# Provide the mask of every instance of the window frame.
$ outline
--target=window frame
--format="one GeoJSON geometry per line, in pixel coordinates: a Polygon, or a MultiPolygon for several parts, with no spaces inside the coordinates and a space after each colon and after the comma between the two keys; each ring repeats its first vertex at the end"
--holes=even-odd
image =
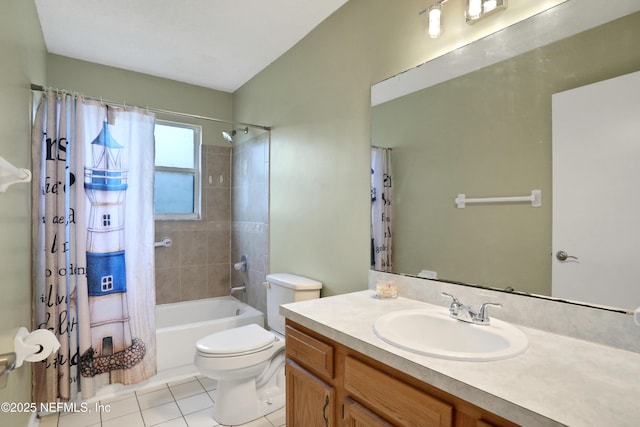
{"type": "Polygon", "coordinates": [[[154,180],[157,172],[163,172],[189,174],[194,177],[194,192],[193,196],[194,212],[190,213],[161,213],[155,212],[155,200],[154,203],[154,216],[155,220],[202,220],[201,198],[202,194],[202,168],[201,161],[202,139],[202,126],[188,123],[156,119],[155,125],[159,125],[191,129],[194,133],[194,168],[189,168],[162,166],[156,166],[154,157],[154,180]]]}

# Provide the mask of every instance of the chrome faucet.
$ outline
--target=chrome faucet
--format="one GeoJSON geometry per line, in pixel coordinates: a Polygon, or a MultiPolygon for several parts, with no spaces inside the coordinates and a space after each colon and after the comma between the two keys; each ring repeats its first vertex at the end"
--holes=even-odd
{"type": "Polygon", "coordinates": [[[232,295],[237,292],[245,292],[246,294],[246,285],[243,281],[242,285],[237,286],[233,287],[230,287],[230,295],[232,295]]]}
{"type": "Polygon", "coordinates": [[[442,294],[453,299],[449,307],[449,313],[452,318],[466,322],[481,325],[490,325],[490,319],[488,313],[488,306],[493,306],[502,307],[501,303],[485,303],[481,304],[478,311],[474,311],[471,307],[460,302],[454,295],[442,292],[442,294]]]}

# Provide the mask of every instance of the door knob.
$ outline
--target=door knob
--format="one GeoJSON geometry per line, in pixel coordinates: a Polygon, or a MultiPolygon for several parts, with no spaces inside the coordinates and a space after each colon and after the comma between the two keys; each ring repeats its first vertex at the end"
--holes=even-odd
{"type": "Polygon", "coordinates": [[[578,259],[577,257],[568,255],[565,251],[558,251],[556,254],[556,258],[560,261],[565,261],[569,259],[579,260],[578,259]]]}

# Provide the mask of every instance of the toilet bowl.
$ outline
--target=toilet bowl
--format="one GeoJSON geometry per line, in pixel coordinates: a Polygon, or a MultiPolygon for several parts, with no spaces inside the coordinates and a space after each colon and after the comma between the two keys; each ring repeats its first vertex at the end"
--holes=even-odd
{"type": "Polygon", "coordinates": [[[243,424],[272,412],[283,407],[285,403],[285,384],[284,371],[285,357],[284,320],[279,314],[277,309],[281,304],[309,299],[318,298],[322,283],[313,280],[289,274],[273,274],[267,276],[267,286],[268,323],[274,330],[268,331],[257,324],[252,324],[222,331],[204,337],[197,341],[194,363],[200,373],[217,381],[217,397],[214,404],[213,417],[217,422],[227,425],[243,424]]]}
{"type": "Polygon", "coordinates": [[[229,425],[241,424],[273,411],[272,406],[282,407],[284,403],[284,378],[278,378],[275,374],[277,370],[284,366],[284,353],[285,341],[255,324],[248,325],[219,332],[200,339],[196,344],[195,365],[200,373],[217,381],[217,395],[213,417],[218,422],[229,425]]]}

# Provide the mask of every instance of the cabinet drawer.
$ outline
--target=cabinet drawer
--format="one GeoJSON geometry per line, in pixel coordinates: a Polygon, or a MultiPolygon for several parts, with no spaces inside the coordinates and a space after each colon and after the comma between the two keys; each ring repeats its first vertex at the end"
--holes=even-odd
{"type": "Polygon", "coordinates": [[[334,350],[332,346],[316,339],[290,326],[286,326],[286,352],[287,356],[306,368],[320,376],[331,379],[334,377],[334,350]]]}
{"type": "Polygon", "coordinates": [[[345,389],[353,398],[366,406],[373,411],[394,420],[394,423],[405,426],[420,426],[451,427],[453,420],[453,406],[437,399],[387,374],[381,372],[352,357],[345,357],[345,374],[344,383],[345,389]]]}

